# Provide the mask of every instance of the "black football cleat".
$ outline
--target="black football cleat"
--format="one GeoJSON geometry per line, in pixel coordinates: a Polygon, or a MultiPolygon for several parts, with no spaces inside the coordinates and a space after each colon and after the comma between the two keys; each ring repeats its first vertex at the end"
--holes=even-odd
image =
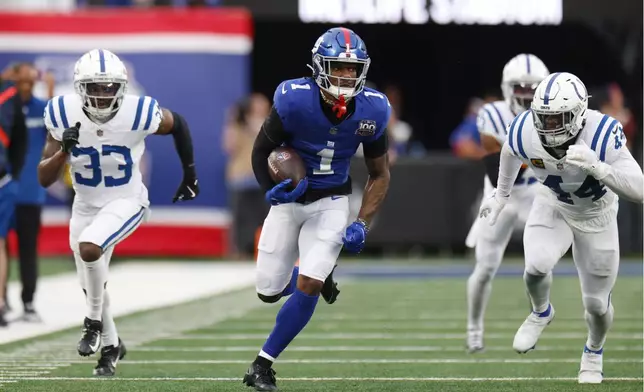
{"type": "Polygon", "coordinates": [[[101,344],[102,321],[92,320],[86,317],[84,320],[84,324],[82,330],[81,339],[79,340],[77,348],[79,355],[84,356],[89,356],[97,352],[101,344]]]}
{"type": "Polygon", "coordinates": [[[340,291],[337,287],[337,283],[333,279],[333,273],[337,265],[335,265],[331,273],[324,282],[323,287],[320,294],[321,294],[323,298],[328,304],[332,304],[336,301],[340,291]]]}
{"type": "Polygon", "coordinates": [[[107,377],[115,375],[116,366],[119,360],[120,360],[126,355],[127,351],[125,346],[119,337],[119,344],[116,348],[112,345],[103,347],[101,350],[101,357],[99,358],[97,366],[94,368],[93,373],[94,376],[102,376],[107,377]]]}
{"type": "Polygon", "coordinates": [[[247,371],[243,379],[244,384],[250,387],[254,387],[256,391],[278,391],[276,384],[275,371],[271,368],[265,368],[253,362],[247,371]]]}
{"type": "Polygon", "coordinates": [[[6,327],[8,326],[8,322],[6,318],[6,312],[4,309],[0,309],[0,327],[6,327]]]}

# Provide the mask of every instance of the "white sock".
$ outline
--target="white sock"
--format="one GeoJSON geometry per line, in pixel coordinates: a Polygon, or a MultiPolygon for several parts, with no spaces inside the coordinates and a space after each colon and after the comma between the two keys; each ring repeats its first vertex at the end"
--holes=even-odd
{"type": "Polygon", "coordinates": [[[546,311],[550,303],[549,296],[552,283],[552,273],[550,272],[545,275],[534,275],[524,272],[524,279],[529,296],[533,307],[533,311],[537,313],[542,313],[546,311]]]}
{"type": "Polygon", "coordinates": [[[467,327],[468,331],[482,331],[483,329],[484,315],[491,291],[492,285],[492,277],[487,273],[486,268],[479,268],[477,265],[467,282],[468,314],[468,322],[467,327]]]}
{"type": "Polygon", "coordinates": [[[107,280],[107,265],[103,256],[94,262],[84,262],[86,274],[85,284],[86,284],[88,312],[86,316],[90,319],[95,320],[101,320],[102,308],[104,293],[104,286],[107,280]]]}
{"type": "Polygon", "coordinates": [[[102,316],[103,328],[101,336],[103,342],[103,346],[118,346],[118,335],[116,327],[110,308],[110,302],[109,295],[107,290],[105,290],[103,299],[102,316]]]}
{"type": "Polygon", "coordinates": [[[277,360],[271,356],[262,350],[261,350],[258,355],[259,356],[266,359],[271,360],[269,361],[274,362],[277,360]]]}
{"type": "Polygon", "coordinates": [[[588,328],[588,338],[586,344],[587,348],[593,351],[597,351],[601,349],[605,342],[607,334],[613,322],[614,308],[610,302],[607,312],[601,316],[595,315],[585,312],[585,317],[588,328]]]}

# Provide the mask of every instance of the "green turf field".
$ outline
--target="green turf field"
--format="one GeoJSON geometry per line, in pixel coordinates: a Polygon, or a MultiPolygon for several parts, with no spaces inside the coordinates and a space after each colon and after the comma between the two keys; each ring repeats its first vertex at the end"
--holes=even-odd
{"type": "MultiPolygon", "coordinates": [[[[577,385],[576,380],[581,352],[587,335],[576,277],[555,277],[552,299],[558,315],[542,337],[536,350],[526,355],[515,354],[511,348],[513,335],[527,314],[528,304],[520,276],[496,279],[486,321],[486,352],[474,355],[466,354],[464,349],[465,315],[465,278],[417,279],[378,279],[341,281],[342,293],[337,303],[330,306],[321,302],[310,324],[275,365],[279,387],[284,391],[522,391],[642,391],[642,322],[642,276],[620,276],[612,297],[616,313],[615,323],[605,347],[604,372],[607,380],[601,386],[577,385]]],[[[248,364],[253,360],[271,328],[279,305],[260,304],[250,289],[188,304],[118,319],[121,335],[131,351],[119,365],[117,379],[97,380],[90,376],[96,359],[84,360],[76,355],[75,346],[79,332],[75,330],[56,334],[25,343],[9,345],[0,350],[0,389],[11,391],[178,391],[251,391],[240,382],[248,364]]]]}

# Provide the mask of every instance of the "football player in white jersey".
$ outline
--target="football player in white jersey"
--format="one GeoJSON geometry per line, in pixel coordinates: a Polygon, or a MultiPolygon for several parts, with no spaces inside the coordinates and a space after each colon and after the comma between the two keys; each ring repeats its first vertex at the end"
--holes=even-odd
{"type": "MultiPolygon", "coordinates": [[[[473,353],[483,350],[484,317],[492,286],[492,281],[501,263],[505,251],[517,223],[524,224],[534,197],[534,189],[538,183],[530,168],[523,166],[514,184],[513,197],[504,210],[495,226],[481,228],[481,220],[475,220],[466,242],[466,246],[475,248],[476,265],[467,283],[468,316],[466,345],[469,352],[473,353]]],[[[537,85],[549,74],[547,67],[538,57],[532,54],[519,54],[508,61],[503,69],[501,86],[504,100],[486,104],[478,112],[477,125],[481,138],[482,145],[488,153],[484,158],[487,173],[484,180],[484,199],[492,194],[496,185],[501,147],[505,141],[507,125],[519,114],[529,108],[537,85]]]]}
{"type": "Polygon", "coordinates": [[[619,261],[619,245],[617,220],[618,196],[641,204],[644,200],[644,177],[642,170],[627,148],[624,133],[618,120],[588,108],[588,93],[583,83],[574,74],[559,72],[550,75],[538,85],[530,110],[518,115],[510,125],[507,140],[502,146],[497,191],[481,205],[480,216],[488,218],[493,225],[508,202],[513,183],[522,163],[529,165],[543,186],[538,189],[524,232],[525,269],[524,279],[533,309],[514,336],[513,348],[522,354],[534,348],[543,330],[554,318],[555,310],[549,299],[553,267],[572,245],[573,257],[579,275],[588,336],[583,350],[578,378],[579,383],[601,383],[603,376],[603,346],[613,319],[614,310],[611,301],[611,292],[617,277],[619,261]]]}
{"type": "Polygon", "coordinates": [[[192,141],[186,121],[179,114],[160,107],[155,99],[145,96],[126,95],[128,81],[126,67],[115,54],[103,49],[95,49],[83,55],[76,63],[74,73],[75,94],[54,97],[48,103],[44,112],[45,124],[49,131],[48,137],[38,169],[39,180],[42,186],[48,187],[59,178],[66,162],[69,162],[75,195],[70,223],[70,246],[73,251],[81,286],[86,295],[87,311],[77,349],[81,357],[95,354],[102,344],[101,357],[94,371],[95,376],[114,376],[116,363],[125,353],[125,349],[120,342],[110,310],[109,296],[106,290],[108,267],[114,247],[132,233],[147,217],[149,204],[147,190],[142,180],[139,164],[145,149],[145,137],[152,134],[172,135],[183,167],[183,180],[173,201],[194,199],[199,192],[194,163],[192,141]]]}

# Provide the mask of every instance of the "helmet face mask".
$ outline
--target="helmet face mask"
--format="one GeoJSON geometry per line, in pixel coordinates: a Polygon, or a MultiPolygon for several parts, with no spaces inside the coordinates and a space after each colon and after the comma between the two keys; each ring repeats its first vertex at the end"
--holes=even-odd
{"type": "Polygon", "coordinates": [[[504,99],[514,114],[517,115],[530,108],[533,95],[539,83],[548,76],[549,72],[544,63],[536,56],[532,54],[519,54],[506,63],[503,71],[501,87],[504,99]]]}
{"type": "Polygon", "coordinates": [[[539,84],[532,103],[532,116],[535,129],[538,134],[542,144],[547,147],[554,148],[562,145],[576,137],[585,124],[587,115],[588,101],[587,91],[581,80],[571,73],[556,73],[550,75],[539,84]]]}
{"type": "Polygon", "coordinates": [[[84,105],[89,108],[91,108],[95,111],[100,113],[102,111],[111,113],[114,110],[118,109],[118,105],[119,97],[123,95],[122,92],[125,86],[125,83],[101,82],[79,82],[79,89],[81,92],[81,96],[85,97],[84,105]]]}
{"type": "Polygon", "coordinates": [[[98,122],[104,122],[110,119],[120,108],[120,104],[127,89],[127,72],[124,65],[118,57],[109,51],[99,49],[88,52],[79,59],[75,66],[74,85],[76,91],[80,96],[83,103],[83,108],[92,119],[98,122]]]}
{"type": "Polygon", "coordinates": [[[522,108],[524,111],[529,109],[531,105],[538,83],[520,82],[515,82],[510,84],[512,90],[512,94],[511,98],[513,102],[513,106],[522,108]]]}
{"type": "Polygon", "coordinates": [[[546,113],[533,110],[533,119],[535,127],[538,131],[543,144],[549,147],[555,147],[561,145],[570,140],[571,126],[573,117],[571,112],[562,112],[546,113]]]}
{"type": "Polygon", "coordinates": [[[322,90],[330,94],[336,98],[343,96],[348,98],[357,95],[363,90],[366,80],[366,76],[369,66],[370,60],[329,58],[319,55],[313,55],[313,63],[318,75],[316,81],[322,90]]]}
{"type": "Polygon", "coordinates": [[[359,94],[364,88],[371,59],[367,55],[366,47],[361,38],[352,31],[345,28],[332,28],[318,38],[312,50],[312,65],[308,66],[312,69],[314,79],[321,90],[336,98],[350,98],[359,94]]]}

